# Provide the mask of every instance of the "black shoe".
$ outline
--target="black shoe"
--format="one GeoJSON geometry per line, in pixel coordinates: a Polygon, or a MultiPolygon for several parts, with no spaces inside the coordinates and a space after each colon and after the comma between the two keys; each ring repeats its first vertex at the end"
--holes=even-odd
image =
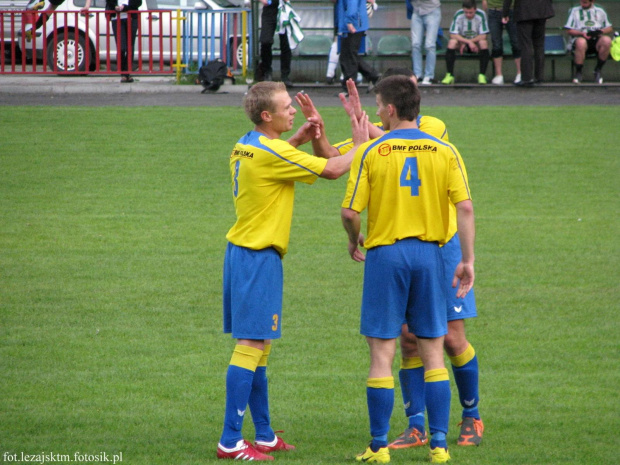
{"type": "Polygon", "coordinates": [[[594,73],[594,80],[595,84],[602,84],[603,82],[602,73],[601,75],[601,70],[595,70],[594,73]]]}
{"type": "Polygon", "coordinates": [[[265,72],[263,77],[263,81],[273,81],[273,77],[271,72],[265,72]]]}
{"type": "Polygon", "coordinates": [[[582,82],[582,73],[580,72],[576,72],[575,76],[572,81],[573,83],[578,84],[582,82]]]}
{"type": "Polygon", "coordinates": [[[533,80],[527,81],[523,81],[523,80],[513,84],[516,85],[514,86],[526,88],[530,88],[534,87],[534,82],[533,80]]]}
{"type": "Polygon", "coordinates": [[[332,85],[334,82],[334,77],[328,77],[326,78],[326,82],[328,85],[332,85]]]}
{"type": "Polygon", "coordinates": [[[289,78],[283,78],[282,81],[285,85],[287,89],[291,89],[294,88],[294,84],[292,82],[289,78]]]}

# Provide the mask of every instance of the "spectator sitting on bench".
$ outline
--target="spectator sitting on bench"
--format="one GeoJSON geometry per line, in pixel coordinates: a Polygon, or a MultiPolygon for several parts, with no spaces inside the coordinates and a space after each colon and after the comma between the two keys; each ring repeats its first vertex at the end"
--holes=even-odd
{"type": "Polygon", "coordinates": [[[441,83],[447,85],[455,83],[454,72],[454,66],[456,59],[456,49],[459,47],[460,54],[467,53],[479,53],[480,65],[478,79],[478,84],[488,84],[485,76],[490,58],[488,48],[487,34],[489,33],[487,18],[483,10],[478,10],[476,4],[475,0],[464,0],[462,4],[462,8],[455,13],[450,29],[450,38],[447,45],[446,58],[447,73],[441,83]]]}
{"type": "Polygon", "coordinates": [[[611,34],[613,29],[604,9],[594,5],[594,0],[580,0],[580,6],[574,7],[569,10],[569,16],[565,28],[571,39],[569,46],[573,52],[576,71],[572,83],[581,83],[584,62],[587,54],[597,54],[597,63],[594,72],[594,83],[603,84],[602,69],[609,56],[612,41],[610,37],[604,34],[611,34]]]}

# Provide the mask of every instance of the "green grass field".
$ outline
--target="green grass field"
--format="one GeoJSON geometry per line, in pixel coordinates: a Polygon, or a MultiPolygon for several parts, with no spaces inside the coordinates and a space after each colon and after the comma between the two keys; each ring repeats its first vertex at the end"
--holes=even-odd
{"type": "MultiPolygon", "coordinates": [[[[66,454],[72,462],[91,463],[121,453],[123,465],[213,464],[223,418],[226,370],[234,341],[221,332],[221,271],[227,231],[234,221],[227,158],[236,139],[251,128],[240,108],[139,108],[3,107],[0,120],[0,463],[19,463],[23,454],[66,454]]],[[[423,113],[443,118],[467,165],[477,217],[476,291],[480,317],[467,323],[468,335],[480,358],[481,412],[487,429],[480,448],[459,448],[455,446],[460,409],[454,389],[449,443],[454,464],[618,464],[620,419],[620,329],[618,280],[620,191],[616,122],[620,120],[620,107],[507,107],[451,108],[424,108],[423,113]]],[[[299,450],[275,459],[284,464],[352,464],[369,439],[365,392],[369,353],[358,328],[363,268],[349,258],[339,215],[346,179],[298,186],[289,253],[284,260],[285,280],[283,338],[275,342],[269,369],[272,422],[299,450]]],[[[327,108],[324,113],[332,142],[346,138],[349,126],[339,108],[327,108]]],[[[427,449],[392,452],[392,464],[424,463],[427,449]]],[[[405,420],[397,387],[390,439],[403,431],[405,420]]],[[[252,421],[245,419],[246,438],[253,439],[252,421]]]]}

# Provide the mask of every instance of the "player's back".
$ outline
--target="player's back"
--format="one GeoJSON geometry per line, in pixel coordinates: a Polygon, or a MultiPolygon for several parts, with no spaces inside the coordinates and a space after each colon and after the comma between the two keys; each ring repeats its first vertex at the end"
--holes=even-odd
{"type": "Polygon", "coordinates": [[[403,129],[392,131],[360,149],[363,153],[359,160],[357,156],[352,167],[353,178],[357,172],[356,186],[348,186],[351,208],[360,211],[368,205],[368,236],[365,242],[367,248],[390,244],[408,237],[416,237],[425,241],[445,242],[448,232],[450,216],[450,204],[449,191],[454,190],[454,199],[470,198],[464,170],[452,144],[443,142],[416,129],[403,129]]]}

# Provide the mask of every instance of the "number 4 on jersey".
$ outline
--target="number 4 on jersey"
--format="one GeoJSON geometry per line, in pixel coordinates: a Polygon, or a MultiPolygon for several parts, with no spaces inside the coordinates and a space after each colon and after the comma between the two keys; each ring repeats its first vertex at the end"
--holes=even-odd
{"type": "Polygon", "coordinates": [[[421,185],[421,181],[418,176],[418,170],[417,157],[407,157],[405,161],[400,177],[400,187],[410,187],[411,191],[411,196],[419,196],[419,188],[421,185]]]}

